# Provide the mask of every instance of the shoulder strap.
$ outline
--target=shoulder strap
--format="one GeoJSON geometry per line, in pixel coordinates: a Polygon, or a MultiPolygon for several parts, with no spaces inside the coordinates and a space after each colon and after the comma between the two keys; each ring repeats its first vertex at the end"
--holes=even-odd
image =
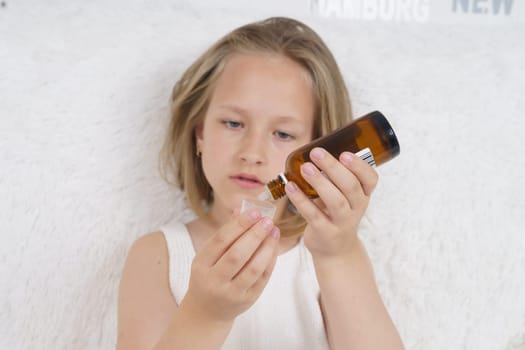
{"type": "Polygon", "coordinates": [[[173,222],[175,223],[170,223],[161,228],[166,241],[169,259],[169,280],[171,290],[177,304],[179,304],[188,290],[192,261],[195,255],[195,251],[188,231],[185,225],[179,222],[173,222]]]}

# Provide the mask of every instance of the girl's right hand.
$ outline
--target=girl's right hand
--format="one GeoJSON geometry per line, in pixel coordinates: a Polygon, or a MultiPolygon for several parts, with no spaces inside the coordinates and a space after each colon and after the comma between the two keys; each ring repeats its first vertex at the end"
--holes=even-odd
{"type": "Polygon", "coordinates": [[[236,316],[248,309],[257,299],[262,292],[271,274],[276,260],[279,237],[279,230],[269,218],[262,218],[259,212],[255,209],[235,216],[207,240],[192,262],[191,273],[188,292],[179,306],[179,310],[185,309],[196,317],[203,318],[209,321],[232,322],[236,316]]]}

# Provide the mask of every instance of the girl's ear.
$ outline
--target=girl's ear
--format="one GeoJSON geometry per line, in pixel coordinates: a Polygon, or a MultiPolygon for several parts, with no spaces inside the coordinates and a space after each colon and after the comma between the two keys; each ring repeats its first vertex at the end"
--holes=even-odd
{"type": "Polygon", "coordinates": [[[203,127],[202,123],[201,123],[197,125],[194,130],[195,134],[195,136],[197,140],[202,139],[203,133],[203,127]]]}
{"type": "Polygon", "coordinates": [[[203,125],[202,123],[198,125],[197,125],[194,130],[196,142],[196,146],[197,152],[198,154],[202,148],[203,136],[203,125]]]}

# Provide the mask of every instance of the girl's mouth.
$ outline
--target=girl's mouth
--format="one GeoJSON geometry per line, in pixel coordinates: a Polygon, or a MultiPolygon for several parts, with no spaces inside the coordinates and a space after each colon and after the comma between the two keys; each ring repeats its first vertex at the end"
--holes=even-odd
{"type": "Polygon", "coordinates": [[[262,181],[260,181],[256,176],[240,174],[238,175],[232,176],[231,179],[238,185],[243,188],[253,189],[254,188],[259,188],[265,185],[262,181]]]}

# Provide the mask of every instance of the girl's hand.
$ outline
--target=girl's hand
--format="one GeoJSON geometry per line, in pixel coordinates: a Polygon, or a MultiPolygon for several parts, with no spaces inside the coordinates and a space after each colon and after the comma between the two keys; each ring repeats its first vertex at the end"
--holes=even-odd
{"type": "Polygon", "coordinates": [[[214,322],[231,322],[238,315],[246,310],[257,300],[268,280],[276,260],[279,233],[278,229],[269,218],[262,218],[257,209],[235,216],[205,242],[202,248],[193,260],[188,292],[181,303],[180,308],[189,310],[195,317],[214,322]]]}
{"type": "Polygon", "coordinates": [[[311,163],[304,163],[301,168],[301,173],[304,178],[315,190],[319,194],[319,198],[312,201],[293,183],[287,183],[286,190],[288,197],[307,222],[307,226],[304,233],[305,244],[315,258],[341,256],[349,254],[357,247],[357,227],[365,212],[369,202],[370,196],[378,181],[378,176],[375,170],[364,161],[350,152],[345,152],[340,155],[339,161],[322,148],[314,148],[310,153],[310,157],[315,166],[311,163]]]}

